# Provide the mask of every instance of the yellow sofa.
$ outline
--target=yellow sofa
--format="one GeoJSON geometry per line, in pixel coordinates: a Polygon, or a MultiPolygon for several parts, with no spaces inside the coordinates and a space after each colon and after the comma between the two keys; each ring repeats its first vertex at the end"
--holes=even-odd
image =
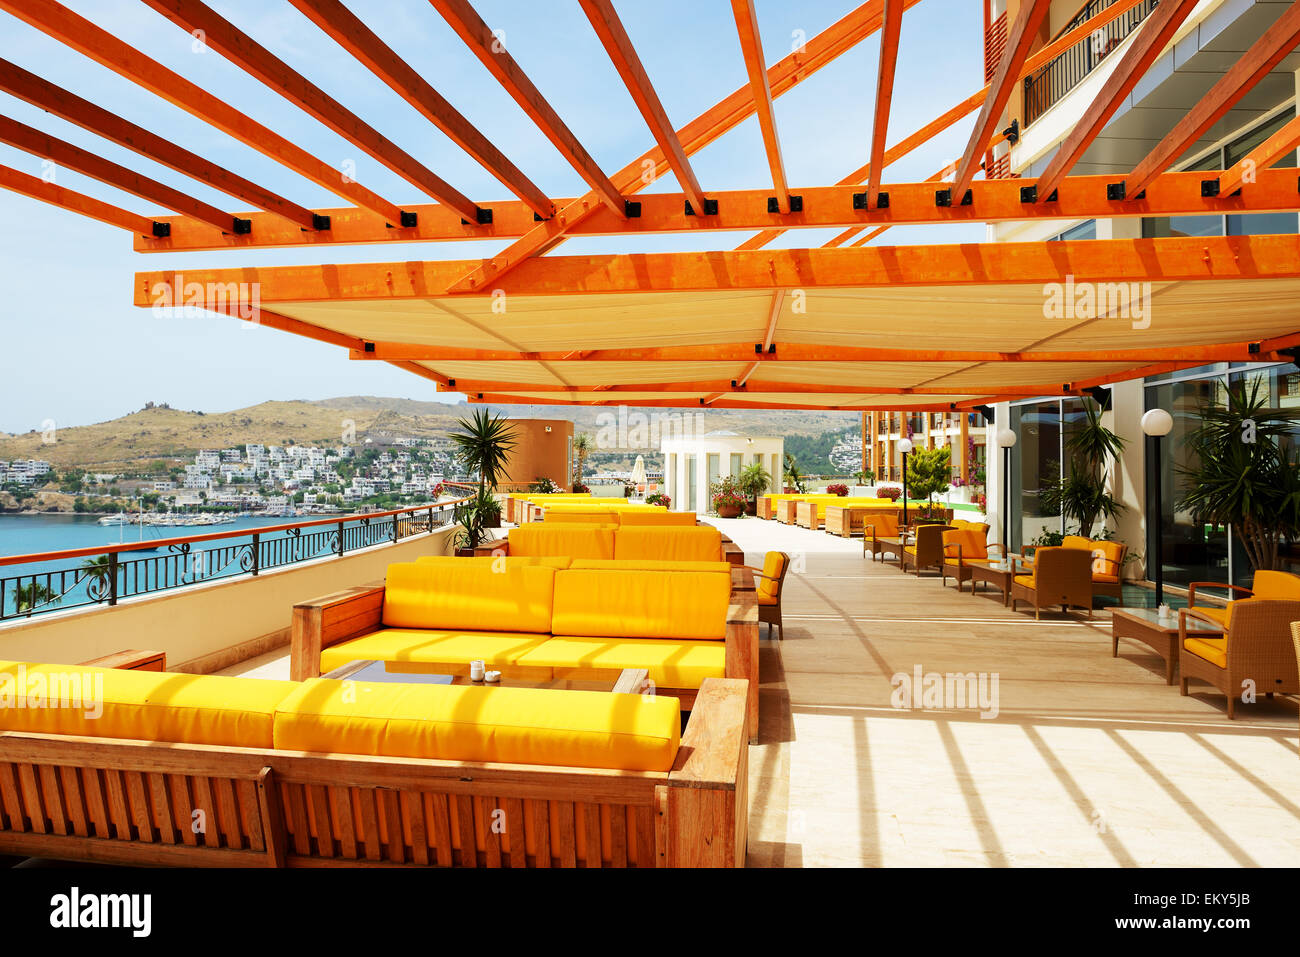
{"type": "Polygon", "coordinates": [[[477,550],[480,555],[501,554],[524,557],[561,556],[573,559],[603,559],[681,561],[735,561],[744,555],[734,548],[724,548],[723,536],[716,528],[707,525],[665,526],[632,524],[615,526],[561,522],[555,523],[533,523],[510,530],[506,538],[483,544],[477,550]]]}
{"type": "Polygon", "coordinates": [[[0,661],[0,684],[9,696],[0,711],[0,731],[93,737],[197,745],[446,760],[513,763],[664,772],[672,767],[680,739],[680,704],[673,697],[546,689],[350,682],[323,679],[295,682],[0,661]],[[92,718],[83,706],[54,706],[47,689],[68,686],[71,679],[95,690],[103,712],[92,718]]]}

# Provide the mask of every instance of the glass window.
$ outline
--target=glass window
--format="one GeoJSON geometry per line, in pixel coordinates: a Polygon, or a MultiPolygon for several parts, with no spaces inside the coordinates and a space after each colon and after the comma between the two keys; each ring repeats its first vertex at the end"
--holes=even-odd
{"type": "Polygon", "coordinates": [[[1040,403],[1013,406],[1011,410],[1011,428],[1018,434],[1017,444],[1013,447],[1011,471],[1012,481],[1019,484],[1019,495],[1013,495],[1010,510],[1012,546],[1013,551],[1037,538],[1045,531],[1062,531],[1062,519],[1059,512],[1046,509],[1041,500],[1041,492],[1044,487],[1059,480],[1061,472],[1061,402],[1054,400],[1040,403]]]}
{"type": "Polygon", "coordinates": [[[698,454],[690,454],[686,456],[687,464],[687,487],[686,491],[687,501],[687,511],[695,511],[697,507],[698,454]]]}
{"type": "Polygon", "coordinates": [[[743,467],[743,453],[732,453],[730,457],[730,475],[739,479],[743,467]]]}
{"type": "Polygon", "coordinates": [[[707,483],[706,494],[712,496],[712,487],[718,481],[720,472],[720,453],[708,453],[707,458],[707,483]]]}

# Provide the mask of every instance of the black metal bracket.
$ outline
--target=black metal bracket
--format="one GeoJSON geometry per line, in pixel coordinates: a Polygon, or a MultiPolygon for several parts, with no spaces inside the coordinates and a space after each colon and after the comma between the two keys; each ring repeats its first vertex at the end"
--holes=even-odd
{"type": "Polygon", "coordinates": [[[1283,347],[1273,350],[1279,355],[1287,357],[1293,364],[1300,364],[1300,347],[1283,347]]]}
{"type": "Polygon", "coordinates": [[[1013,119],[1011,125],[1002,131],[1008,142],[1013,145],[1019,141],[1020,127],[1018,119],[1013,119]]]}
{"type": "Polygon", "coordinates": [[[627,218],[640,218],[642,214],[642,205],[640,201],[636,201],[624,200],[624,210],[627,218]]]}
{"type": "Polygon", "coordinates": [[[1204,198],[1208,198],[1217,197],[1220,193],[1220,186],[1218,178],[1207,180],[1202,180],[1200,185],[1201,195],[1204,198]]]}
{"type": "Polygon", "coordinates": [[[493,212],[491,208],[476,207],[476,220],[479,225],[490,225],[493,221],[493,212]]]}
{"type": "MultiPolygon", "coordinates": [[[[402,210],[400,213],[400,228],[415,228],[418,224],[418,213],[402,210]]],[[[462,223],[466,222],[462,219],[462,223]]]]}
{"type": "MultiPolygon", "coordinates": [[[[865,210],[869,208],[867,202],[867,193],[863,192],[853,194],[853,210],[865,210]]],[[[890,204],[889,193],[885,191],[879,191],[877,195],[877,202],[876,209],[882,209],[889,208],[890,204]]]]}
{"type": "Polygon", "coordinates": [[[882,209],[889,208],[890,204],[890,196],[888,192],[884,191],[879,191],[877,195],[877,208],[882,209]]]}
{"type": "Polygon", "coordinates": [[[947,188],[935,191],[935,203],[936,207],[951,207],[952,190],[947,188]]]}
{"type": "Polygon", "coordinates": [[[1098,404],[1103,411],[1111,411],[1113,400],[1113,391],[1109,388],[1101,386],[1087,387],[1082,391],[1093,398],[1098,404]]]}
{"type": "Polygon", "coordinates": [[[1108,201],[1123,201],[1126,197],[1126,183],[1122,181],[1115,183],[1108,183],[1106,186],[1106,197],[1108,201]]]}
{"type": "Polygon", "coordinates": [[[973,190],[969,188],[965,191],[960,202],[960,206],[968,206],[973,205],[973,190]]]}
{"type": "Polygon", "coordinates": [[[246,235],[251,233],[252,224],[250,219],[242,219],[234,216],[233,221],[233,230],[235,235],[246,235]]]}
{"type": "Polygon", "coordinates": [[[312,223],[313,229],[320,231],[327,231],[331,229],[331,217],[328,215],[324,215],[312,212],[312,223]]]}
{"type": "Polygon", "coordinates": [[[739,383],[739,381],[734,379],[731,382],[731,388],[733,389],[742,390],[748,387],[746,382],[746,384],[739,383]]]}
{"type": "Polygon", "coordinates": [[[363,352],[366,353],[371,354],[375,353],[376,349],[375,343],[371,341],[367,341],[363,343],[363,352]]]}
{"type": "Polygon", "coordinates": [[[166,223],[157,221],[153,221],[152,226],[152,235],[156,238],[166,238],[170,236],[170,223],[166,223]]]}
{"type": "Polygon", "coordinates": [[[543,217],[539,213],[533,212],[533,218],[534,222],[540,222],[544,221],[543,217]]]}
{"type": "MultiPolygon", "coordinates": [[[[703,215],[706,216],[718,215],[718,200],[705,198],[703,201],[703,215]]],[[[696,215],[691,203],[688,201],[685,202],[685,213],[688,217],[696,215]]]]}
{"type": "Polygon", "coordinates": [[[452,378],[448,380],[448,388],[454,388],[456,384],[456,379],[452,378]]]}
{"type": "Polygon", "coordinates": [[[993,424],[995,420],[994,408],[986,404],[972,406],[973,410],[982,414],[987,424],[993,424]]]}
{"type": "MultiPolygon", "coordinates": [[[[1023,204],[1032,204],[1038,202],[1038,189],[1036,185],[1020,187],[1020,202],[1023,204]]],[[[1045,202],[1050,203],[1054,203],[1058,201],[1058,194],[1057,190],[1053,190],[1051,194],[1046,198],[1045,202]]]]}
{"type": "MultiPolygon", "coordinates": [[[[801,195],[788,195],[790,213],[803,212],[803,199],[801,195]]],[[[767,210],[769,214],[775,214],[780,213],[779,199],[774,196],[767,199],[767,210]]]]}
{"type": "Polygon", "coordinates": [[[1252,342],[1248,344],[1248,354],[1254,355],[1261,353],[1261,344],[1258,342],[1252,342]]]}

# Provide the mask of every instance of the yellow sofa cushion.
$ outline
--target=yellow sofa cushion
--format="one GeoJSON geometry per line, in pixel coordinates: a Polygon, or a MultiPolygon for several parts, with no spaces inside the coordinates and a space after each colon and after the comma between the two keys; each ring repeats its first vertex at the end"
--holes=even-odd
{"type": "Polygon", "coordinates": [[[272,748],[272,724],[277,705],[297,687],[294,682],[101,668],[82,666],[0,661],[0,730],[254,748],[272,748]]]}
{"type": "Polygon", "coordinates": [[[730,575],[732,564],[724,561],[682,561],[614,559],[610,560],[575,560],[568,566],[573,569],[614,569],[654,571],[664,571],[721,572],[730,575]]]}
{"type": "Polygon", "coordinates": [[[496,568],[489,564],[464,561],[448,565],[418,562],[394,564],[388,567],[382,614],[383,624],[391,628],[494,630],[517,632],[550,632],[555,569],[542,565],[518,565],[496,568]]]}
{"type": "Polygon", "coordinates": [[[628,570],[572,569],[556,572],[554,612],[551,631],[555,634],[626,638],[667,638],[724,639],[730,599],[730,576],[712,572],[677,572],[628,570]]]}
{"type": "Polygon", "coordinates": [[[671,526],[697,526],[697,517],[695,512],[681,512],[633,510],[625,510],[620,515],[621,526],[636,525],[671,526]]]}
{"type": "Polygon", "coordinates": [[[321,649],[320,672],[327,673],[356,660],[374,660],[411,665],[413,670],[446,674],[469,675],[469,662],[478,659],[484,660],[487,667],[515,677],[550,677],[517,667],[517,661],[525,653],[545,642],[550,635],[528,632],[386,628],[321,649]]]}
{"type": "Polygon", "coordinates": [[[1194,606],[1197,612],[1208,616],[1222,626],[1227,627],[1231,613],[1232,603],[1230,602],[1226,607],[1210,606],[1194,606]]]}
{"type": "Polygon", "coordinates": [[[274,720],[275,746],[285,750],[479,762],[490,762],[665,772],[672,767],[680,741],[680,705],[677,698],[596,692],[523,688],[351,682],[314,679],[303,683],[281,703],[274,720]]]}
{"type": "Polygon", "coordinates": [[[1253,583],[1252,591],[1255,598],[1267,599],[1300,600],[1300,576],[1280,571],[1266,570],[1261,570],[1256,572],[1253,583]]]}
{"type": "Polygon", "coordinates": [[[510,554],[522,556],[564,556],[573,559],[605,559],[614,558],[614,539],[616,526],[608,525],[558,523],[549,524],[544,522],[527,524],[511,530],[508,536],[510,554]]]}
{"type": "Polygon", "coordinates": [[[1091,539],[1085,537],[1073,535],[1066,535],[1063,538],[1061,547],[1070,548],[1079,548],[1092,551],[1094,544],[1091,539]]]}
{"type": "Polygon", "coordinates": [[[1035,587],[1035,576],[1031,574],[1029,575],[1018,575],[1014,576],[1014,583],[1031,588],[1035,587]]]}
{"type": "Polygon", "coordinates": [[[1118,582],[1121,569],[1121,562],[1126,549],[1122,542],[1105,540],[1091,540],[1091,549],[1094,557],[1093,566],[1093,577],[1095,581],[1112,582],[1118,582]]]}
{"type": "Polygon", "coordinates": [[[766,553],[762,570],[762,577],[758,581],[756,592],[760,604],[776,604],[779,598],[779,580],[785,567],[786,557],[784,553],[776,551],[771,551],[766,553]]]}
{"type": "Polygon", "coordinates": [[[607,525],[618,525],[620,512],[613,509],[566,509],[548,508],[543,511],[542,520],[553,524],[560,523],[607,525]]]}
{"type": "Polygon", "coordinates": [[[1221,668],[1226,668],[1226,638],[1201,638],[1187,637],[1184,642],[1185,649],[1195,655],[1221,668]]]}
{"type": "Polygon", "coordinates": [[[962,560],[984,559],[988,557],[986,536],[988,530],[975,527],[959,527],[942,533],[942,539],[945,555],[956,561],[959,551],[962,560]]]}
{"type": "Polygon", "coordinates": [[[584,680],[615,677],[620,670],[631,668],[646,668],[650,679],[660,686],[672,688],[697,688],[705,677],[723,677],[725,669],[725,645],[717,641],[644,639],[563,636],[554,638],[524,656],[521,664],[551,668],[558,679],[584,680]]]}
{"type": "MultiPolygon", "coordinates": [[[[626,526],[619,529],[615,538],[613,559],[626,560],[713,561],[722,559],[721,532],[710,526],[678,527],[626,526]]],[[[580,556],[585,557],[607,557],[603,556],[580,556]]]]}
{"type": "Polygon", "coordinates": [[[863,520],[864,533],[869,537],[874,533],[875,538],[890,538],[898,536],[898,516],[894,514],[881,513],[865,516],[863,520]]]}

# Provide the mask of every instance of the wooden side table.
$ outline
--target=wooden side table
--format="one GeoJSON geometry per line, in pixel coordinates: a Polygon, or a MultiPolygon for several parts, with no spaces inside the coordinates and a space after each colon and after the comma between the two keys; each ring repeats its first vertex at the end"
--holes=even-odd
{"type": "MultiPolygon", "coordinates": [[[[1164,621],[1160,620],[1156,608],[1112,608],[1112,657],[1117,657],[1119,638],[1127,638],[1141,643],[1151,648],[1166,662],[1166,683],[1171,686],[1174,682],[1174,672],[1178,658],[1179,622],[1177,614],[1164,621]]],[[[1206,622],[1188,617],[1187,632],[1201,638],[1220,636],[1223,631],[1206,622]]]]}

